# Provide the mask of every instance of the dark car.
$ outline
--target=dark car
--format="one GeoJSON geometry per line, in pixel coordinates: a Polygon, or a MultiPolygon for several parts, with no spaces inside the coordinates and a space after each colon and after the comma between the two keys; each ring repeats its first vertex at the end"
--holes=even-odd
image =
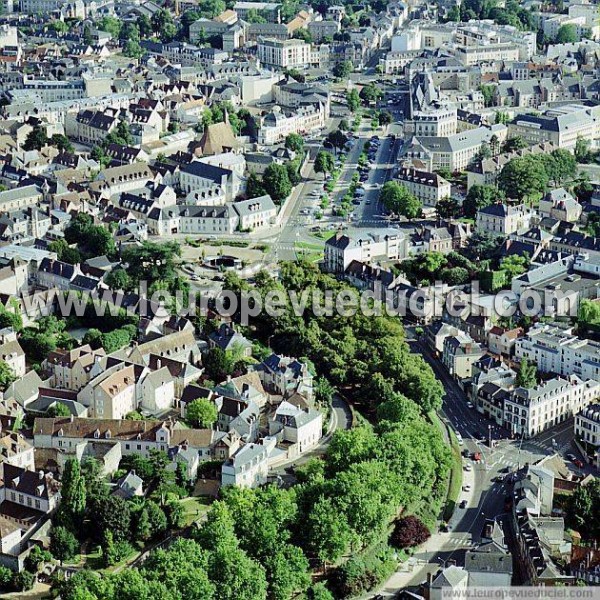
{"type": "Polygon", "coordinates": [[[465,509],[467,506],[467,500],[462,500],[459,505],[459,506],[461,509],[465,509]]]}

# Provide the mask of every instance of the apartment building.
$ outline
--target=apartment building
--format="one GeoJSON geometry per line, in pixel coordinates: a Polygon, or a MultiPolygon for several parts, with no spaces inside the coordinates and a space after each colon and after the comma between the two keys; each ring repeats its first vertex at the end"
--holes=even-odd
{"type": "Polygon", "coordinates": [[[442,362],[448,371],[450,375],[461,381],[470,378],[473,373],[473,366],[486,352],[484,347],[474,341],[468,334],[458,331],[456,335],[451,335],[445,338],[443,346],[442,362]]]}
{"type": "Polygon", "coordinates": [[[432,173],[416,169],[402,167],[395,178],[426,206],[435,207],[440,200],[450,197],[451,193],[451,183],[436,173],[432,173]]]}
{"type": "Polygon", "coordinates": [[[430,170],[447,169],[454,171],[462,171],[470,164],[480,151],[483,144],[490,145],[494,138],[500,144],[507,138],[507,126],[498,124],[490,127],[480,127],[468,130],[445,137],[433,136],[427,136],[415,137],[403,147],[401,155],[407,158],[422,160],[430,170]]]}
{"type": "Polygon", "coordinates": [[[388,261],[397,261],[408,257],[408,239],[403,233],[396,229],[377,229],[372,231],[349,234],[338,233],[327,241],[325,245],[325,252],[324,267],[329,272],[343,274],[351,261],[356,261],[369,264],[378,260],[388,261]]]}
{"type": "Polygon", "coordinates": [[[311,45],[299,39],[279,40],[266,38],[259,40],[257,47],[257,55],[261,64],[266,67],[272,67],[281,69],[292,68],[298,68],[303,69],[310,65],[312,56],[312,50],[311,45]]]}
{"type": "Polygon", "coordinates": [[[522,55],[522,51],[520,46],[511,42],[500,42],[498,43],[474,46],[460,46],[455,49],[454,54],[464,66],[471,66],[480,64],[487,61],[500,61],[509,62],[519,60],[522,55]]]}
{"type": "Polygon", "coordinates": [[[545,382],[533,388],[518,388],[504,398],[504,422],[506,427],[517,436],[532,437],[564,421],[582,410],[600,397],[600,382],[591,379],[583,380],[573,374],[566,379],[556,378],[545,382]]]}
{"type": "Polygon", "coordinates": [[[258,143],[264,145],[272,145],[284,141],[287,136],[291,133],[296,133],[304,135],[317,131],[325,127],[326,117],[325,105],[320,102],[316,102],[297,107],[294,111],[284,111],[280,106],[275,106],[266,116],[262,118],[258,134],[258,143]]]}
{"type": "Polygon", "coordinates": [[[581,339],[572,334],[573,329],[538,323],[523,337],[518,339],[515,344],[515,356],[518,360],[527,359],[530,363],[534,363],[540,371],[565,376],[576,375],[586,380],[593,379],[600,382],[600,343],[585,339],[581,339]]]}
{"type": "Polygon", "coordinates": [[[408,130],[412,130],[417,137],[430,136],[446,137],[456,134],[458,124],[456,108],[441,107],[429,109],[425,111],[415,111],[410,121],[405,122],[405,126],[408,130]]]}
{"type": "Polygon", "coordinates": [[[600,447],[600,404],[595,403],[583,408],[580,412],[575,415],[575,423],[574,430],[575,436],[582,440],[587,445],[594,448],[600,447]]]}
{"type": "Polygon", "coordinates": [[[530,144],[540,144],[546,142],[552,142],[556,147],[574,151],[577,139],[582,138],[588,140],[592,148],[596,148],[599,144],[600,136],[600,106],[596,106],[580,103],[578,104],[569,104],[552,108],[539,115],[522,114],[515,117],[508,125],[508,131],[509,137],[521,137],[530,144]]]}
{"type": "Polygon", "coordinates": [[[500,236],[506,236],[522,229],[529,227],[533,218],[533,214],[529,208],[523,204],[512,206],[505,204],[496,203],[481,209],[477,213],[475,228],[477,232],[500,236]]]}
{"type": "Polygon", "coordinates": [[[274,23],[281,23],[281,4],[268,2],[243,1],[239,1],[234,4],[233,8],[239,19],[248,20],[248,15],[258,14],[268,21],[274,23]]]}

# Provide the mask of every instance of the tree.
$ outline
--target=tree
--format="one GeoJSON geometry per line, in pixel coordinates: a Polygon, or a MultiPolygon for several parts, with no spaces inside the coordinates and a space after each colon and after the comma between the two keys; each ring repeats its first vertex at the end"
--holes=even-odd
{"type": "Polygon", "coordinates": [[[55,252],[59,261],[66,262],[70,264],[77,264],[81,262],[81,256],[78,250],[69,246],[65,239],[60,239],[53,241],[49,244],[48,248],[51,252],[55,252]]]}
{"type": "Polygon", "coordinates": [[[140,41],[130,39],[125,42],[123,53],[126,57],[138,59],[142,57],[144,53],[144,51],[139,42],[140,41]]]}
{"type": "Polygon", "coordinates": [[[55,558],[61,562],[73,559],[77,552],[79,546],[76,538],[69,530],[61,526],[54,526],[50,532],[50,551],[55,558]]]}
{"type": "Polygon", "coordinates": [[[50,552],[37,545],[34,545],[25,560],[24,565],[27,570],[35,574],[39,569],[40,565],[45,562],[52,560],[52,556],[50,552]]]}
{"type": "Polygon", "coordinates": [[[600,326],[600,302],[587,299],[582,299],[579,304],[578,315],[577,319],[579,327],[584,330],[589,328],[591,326],[595,327],[600,326]]]}
{"type": "Polygon", "coordinates": [[[371,83],[362,87],[359,96],[365,104],[375,103],[383,96],[383,92],[375,84],[371,83]]]}
{"type": "Polygon", "coordinates": [[[138,15],[137,24],[141,39],[144,39],[150,37],[152,33],[152,24],[149,17],[144,14],[139,16],[138,15]]]}
{"type": "Polygon", "coordinates": [[[23,149],[28,151],[35,150],[39,150],[43,147],[47,145],[49,140],[44,128],[38,125],[37,124],[27,136],[25,141],[23,145],[23,149]]]}
{"type": "Polygon", "coordinates": [[[347,136],[341,131],[338,129],[331,132],[327,135],[326,140],[337,150],[343,149],[348,140],[347,136]]]}
{"type": "MultiPolygon", "coordinates": [[[[547,171],[548,175],[554,182],[559,184],[568,179],[572,179],[575,175],[577,171],[577,162],[573,154],[567,150],[558,148],[550,153],[551,163],[551,171],[547,171]]],[[[547,157],[547,155],[540,155],[543,157],[547,157]]]]}
{"type": "Polygon", "coordinates": [[[335,77],[341,79],[347,79],[353,70],[353,65],[351,61],[345,60],[346,61],[339,62],[334,65],[332,72],[335,77]]]}
{"type": "Polygon", "coordinates": [[[14,574],[13,579],[13,586],[16,590],[21,591],[27,591],[32,589],[34,585],[36,579],[34,574],[26,570],[14,574]]]}
{"type": "Polygon", "coordinates": [[[504,166],[499,176],[498,181],[499,188],[507,195],[507,197],[520,200],[524,198],[531,197],[544,192],[548,184],[548,175],[542,163],[533,156],[529,155],[524,157],[513,158],[504,166]]]}
{"type": "Polygon", "coordinates": [[[577,33],[577,29],[576,25],[572,24],[564,24],[560,26],[555,39],[556,43],[561,44],[568,44],[575,43],[579,41],[579,37],[577,33]]]}
{"type": "Polygon", "coordinates": [[[113,38],[118,39],[120,34],[120,31],[122,23],[117,17],[106,15],[101,18],[97,23],[97,29],[105,32],[110,33],[113,38]]]}
{"type": "Polygon", "coordinates": [[[421,214],[422,206],[421,202],[403,186],[394,181],[389,181],[384,184],[381,193],[381,199],[387,210],[395,214],[404,216],[410,219],[416,218],[421,214]]]}
{"type": "Polygon", "coordinates": [[[502,259],[500,263],[500,269],[506,273],[507,280],[510,284],[514,278],[526,272],[530,262],[529,257],[526,252],[525,255],[511,255],[502,259]]]}
{"type": "Polygon", "coordinates": [[[0,565],[0,589],[4,591],[9,591],[12,583],[14,574],[12,570],[7,567],[0,565]]]}
{"type": "Polygon", "coordinates": [[[226,4],[224,0],[200,0],[197,6],[197,10],[201,18],[212,19],[220,14],[226,10],[226,4]]]}
{"type": "Polygon", "coordinates": [[[62,134],[53,134],[49,141],[51,145],[56,147],[60,150],[66,152],[71,153],[74,151],[74,147],[66,136],[62,134]]]}
{"type": "Polygon", "coordinates": [[[61,509],[66,510],[77,526],[81,526],[86,507],[86,493],[85,482],[81,475],[79,460],[71,458],[66,461],[62,478],[61,495],[61,509]]]}
{"type": "Polygon", "coordinates": [[[308,546],[324,564],[335,562],[345,554],[351,542],[351,532],[347,521],[345,517],[334,504],[330,498],[321,497],[315,503],[311,510],[306,524],[307,530],[307,540],[308,546]]]}
{"type": "Polygon", "coordinates": [[[475,184],[470,189],[463,203],[463,211],[465,216],[471,218],[475,218],[478,211],[496,202],[501,196],[493,186],[475,184]]]}
{"type": "Polygon", "coordinates": [[[490,107],[494,105],[496,86],[492,85],[481,85],[479,90],[482,94],[484,98],[484,107],[490,107]]]}
{"type": "Polygon", "coordinates": [[[438,215],[440,218],[445,219],[453,218],[459,216],[461,211],[459,202],[454,198],[450,197],[446,197],[438,201],[435,207],[438,215]]]}
{"type": "Polygon", "coordinates": [[[102,541],[106,532],[110,531],[116,541],[128,539],[130,533],[131,517],[129,504],[122,498],[118,496],[110,496],[101,501],[95,508],[95,526],[93,533],[97,541],[102,541]]]}
{"type": "Polygon", "coordinates": [[[600,479],[596,478],[585,485],[578,486],[575,492],[571,497],[567,513],[567,523],[580,533],[585,539],[592,540],[600,538],[600,479]]]}
{"type": "Polygon", "coordinates": [[[199,398],[189,403],[186,408],[186,416],[188,421],[198,428],[211,428],[214,423],[216,422],[218,414],[215,404],[207,399],[203,398],[199,398]]]}
{"type": "Polygon", "coordinates": [[[516,380],[517,386],[529,389],[534,388],[537,384],[537,370],[535,364],[530,365],[527,359],[524,357],[522,361],[521,361],[516,380]]]}
{"type": "Polygon", "coordinates": [[[246,187],[246,195],[250,198],[254,198],[259,197],[266,194],[265,188],[262,182],[257,175],[252,171],[247,178],[246,187]]]}
{"type": "Polygon", "coordinates": [[[359,109],[360,105],[360,95],[356,89],[351,89],[346,95],[347,106],[351,113],[355,113],[359,109]]]}
{"type": "Polygon", "coordinates": [[[593,154],[590,149],[590,141],[582,137],[578,137],[576,141],[575,152],[575,158],[578,163],[586,164],[592,162],[593,158],[593,154]]]}
{"type": "Polygon", "coordinates": [[[0,391],[4,392],[11,383],[17,379],[13,370],[5,361],[0,359],[0,391]]]}
{"type": "Polygon", "coordinates": [[[290,181],[286,167],[276,163],[271,163],[266,169],[263,175],[263,183],[265,190],[276,204],[280,204],[288,197],[292,190],[292,185],[290,181]]]}
{"type": "Polygon", "coordinates": [[[110,272],[105,278],[105,282],[108,287],[114,290],[127,290],[131,289],[132,282],[130,278],[125,269],[117,269],[110,272]]]}
{"type": "Polygon", "coordinates": [[[392,123],[393,119],[391,113],[388,111],[380,111],[378,114],[378,121],[380,126],[384,126],[389,124],[392,123]]]}
{"type": "Polygon", "coordinates": [[[340,131],[346,131],[350,130],[350,126],[347,120],[348,119],[341,119],[339,126],[340,131]]]}
{"type": "Polygon", "coordinates": [[[413,515],[409,515],[396,521],[391,537],[391,542],[393,546],[402,549],[411,548],[419,545],[425,542],[431,535],[429,530],[419,518],[413,515]]]}
{"type": "Polygon", "coordinates": [[[302,136],[296,133],[290,133],[285,139],[285,147],[290,150],[296,153],[302,152],[304,148],[304,140],[302,136]]]}
{"type": "Polygon", "coordinates": [[[304,41],[309,44],[313,42],[313,38],[309,30],[304,28],[298,28],[294,33],[292,37],[295,39],[300,39],[304,41]]]}
{"type": "Polygon", "coordinates": [[[59,417],[67,417],[71,415],[71,412],[65,404],[61,402],[56,402],[50,406],[47,410],[45,414],[46,417],[52,417],[50,418],[59,417]]]}
{"type": "Polygon", "coordinates": [[[522,149],[526,148],[528,145],[526,141],[520,136],[509,138],[504,142],[503,148],[503,152],[515,152],[522,149]]]}
{"type": "Polygon", "coordinates": [[[334,159],[331,153],[323,150],[317,153],[314,164],[314,169],[316,173],[323,173],[324,177],[328,173],[332,173],[334,166],[334,159]]]}

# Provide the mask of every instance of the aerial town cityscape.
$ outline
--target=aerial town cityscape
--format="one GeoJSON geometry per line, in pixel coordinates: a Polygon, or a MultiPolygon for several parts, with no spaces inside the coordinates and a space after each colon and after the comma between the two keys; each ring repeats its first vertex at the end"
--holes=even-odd
{"type": "Polygon", "coordinates": [[[112,600],[276,600],[510,598],[511,590],[544,590],[543,598],[599,598],[600,582],[600,6],[595,0],[344,0],[339,5],[327,0],[1,0],[0,16],[0,596],[13,599],[112,600]]]}

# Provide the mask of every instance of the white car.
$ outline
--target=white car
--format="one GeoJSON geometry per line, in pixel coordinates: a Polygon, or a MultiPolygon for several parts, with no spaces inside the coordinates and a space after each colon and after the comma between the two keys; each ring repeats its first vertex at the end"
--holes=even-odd
{"type": "Polygon", "coordinates": [[[459,444],[459,445],[463,445],[464,442],[462,437],[460,433],[456,432],[456,437],[459,444]]]}
{"type": "Polygon", "coordinates": [[[464,485],[462,488],[464,492],[470,492],[471,490],[471,486],[467,484],[468,485],[464,485]]]}
{"type": "Polygon", "coordinates": [[[472,465],[469,463],[467,463],[466,465],[465,463],[464,469],[467,473],[468,472],[472,471],[472,465]]]}

